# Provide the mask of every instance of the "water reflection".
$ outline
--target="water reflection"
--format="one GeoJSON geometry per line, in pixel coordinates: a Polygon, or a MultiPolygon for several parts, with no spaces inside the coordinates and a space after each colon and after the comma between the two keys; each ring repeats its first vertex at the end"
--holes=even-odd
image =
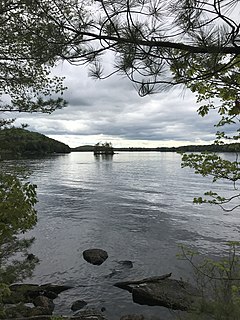
{"type": "Polygon", "coordinates": [[[111,161],[113,160],[113,156],[115,155],[111,154],[106,154],[102,153],[104,154],[94,154],[94,157],[96,161],[111,161]]]}

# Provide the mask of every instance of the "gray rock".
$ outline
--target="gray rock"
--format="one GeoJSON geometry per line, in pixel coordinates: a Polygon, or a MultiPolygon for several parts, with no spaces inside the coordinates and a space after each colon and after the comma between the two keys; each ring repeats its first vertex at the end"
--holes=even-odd
{"type": "Polygon", "coordinates": [[[37,297],[33,300],[33,303],[36,308],[37,307],[42,307],[46,309],[47,310],[49,310],[49,313],[46,314],[51,314],[53,311],[55,306],[52,300],[44,296],[39,296],[37,297]]]}
{"type": "Polygon", "coordinates": [[[199,299],[199,294],[196,288],[190,284],[181,280],[171,279],[168,278],[172,275],[169,274],[158,277],[147,278],[140,280],[129,281],[121,282],[114,285],[123,289],[127,290],[132,293],[132,297],[134,302],[144,305],[157,306],[163,306],[171,309],[180,310],[189,310],[194,309],[198,303],[199,299]]]}
{"type": "Polygon", "coordinates": [[[64,285],[60,285],[54,284],[48,283],[50,284],[45,284],[40,286],[40,289],[46,292],[49,292],[57,294],[57,295],[64,291],[74,288],[72,286],[64,285]]]}
{"type": "Polygon", "coordinates": [[[83,300],[78,300],[74,302],[73,303],[71,307],[71,310],[74,311],[80,310],[81,309],[87,305],[87,302],[83,300]]]}
{"type": "Polygon", "coordinates": [[[44,296],[45,296],[50,299],[53,300],[57,298],[58,296],[58,294],[54,292],[50,291],[44,291],[44,296]]]}
{"type": "Polygon", "coordinates": [[[108,257],[108,256],[107,252],[101,249],[97,249],[96,248],[92,249],[88,249],[83,252],[83,258],[88,262],[94,265],[101,265],[108,257]]]}
{"type": "Polygon", "coordinates": [[[129,260],[121,260],[123,261],[118,261],[118,264],[122,266],[124,268],[133,268],[133,262],[129,260]]]}
{"type": "Polygon", "coordinates": [[[16,304],[21,302],[24,303],[33,302],[34,299],[39,296],[46,296],[51,299],[55,299],[58,295],[60,293],[73,287],[61,285],[47,284],[41,285],[31,284],[14,284],[10,286],[10,296],[4,298],[4,304],[16,304]]]}

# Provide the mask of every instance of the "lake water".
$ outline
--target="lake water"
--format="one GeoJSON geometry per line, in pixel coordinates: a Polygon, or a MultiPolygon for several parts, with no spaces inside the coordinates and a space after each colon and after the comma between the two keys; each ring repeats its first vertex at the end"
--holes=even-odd
{"type": "Polygon", "coordinates": [[[181,169],[181,155],[174,153],[145,153],[119,153],[110,158],[95,158],[92,153],[74,153],[42,159],[20,161],[30,168],[32,173],[30,179],[38,185],[38,225],[28,234],[37,237],[31,251],[40,258],[40,263],[36,268],[33,278],[25,281],[40,283],[50,282],[71,285],[75,288],[61,294],[56,300],[56,314],[71,314],[70,308],[73,301],[80,299],[88,302],[88,306],[100,309],[104,307],[109,320],[117,320],[122,315],[132,313],[144,314],[149,319],[171,319],[172,315],[166,308],[141,306],[132,302],[130,293],[113,286],[114,282],[159,275],[172,272],[174,278],[191,278],[189,264],[177,259],[176,255],[179,251],[178,244],[182,243],[200,251],[201,255],[210,255],[223,254],[224,243],[229,240],[239,240],[240,222],[239,210],[226,215],[216,206],[205,205],[201,206],[192,204],[193,197],[202,195],[204,191],[214,189],[228,192],[230,185],[219,183],[213,186],[210,179],[195,175],[190,168],[181,169]],[[82,252],[89,248],[102,248],[108,252],[109,258],[100,266],[89,265],[82,257],[82,252]],[[124,268],[118,263],[123,260],[132,260],[133,268],[124,268]]]}

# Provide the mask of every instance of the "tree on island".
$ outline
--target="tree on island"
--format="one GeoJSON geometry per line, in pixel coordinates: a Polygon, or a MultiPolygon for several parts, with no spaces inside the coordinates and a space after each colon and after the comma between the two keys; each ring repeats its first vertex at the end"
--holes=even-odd
{"type": "Polygon", "coordinates": [[[98,143],[94,146],[94,155],[112,155],[114,154],[114,150],[111,142],[107,142],[103,143],[100,142],[98,143]]]}

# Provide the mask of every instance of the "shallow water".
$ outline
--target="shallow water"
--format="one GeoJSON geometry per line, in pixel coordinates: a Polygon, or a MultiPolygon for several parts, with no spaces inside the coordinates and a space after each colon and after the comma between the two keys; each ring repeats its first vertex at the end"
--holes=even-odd
{"type": "MultiPolygon", "coordinates": [[[[223,254],[224,243],[229,240],[239,240],[239,211],[226,215],[218,207],[206,205],[202,206],[192,204],[193,196],[201,196],[206,190],[229,190],[229,185],[219,183],[212,186],[210,179],[196,176],[191,169],[181,169],[181,156],[175,153],[153,153],[119,153],[110,158],[95,158],[92,153],[75,153],[47,158],[21,161],[32,171],[30,179],[38,185],[38,225],[28,234],[37,237],[31,251],[40,258],[40,263],[36,268],[33,278],[25,281],[40,283],[52,282],[71,285],[75,287],[61,294],[56,300],[56,313],[71,314],[70,308],[73,301],[80,299],[88,301],[88,307],[105,308],[108,319],[117,320],[122,314],[139,313],[146,315],[148,319],[171,319],[172,315],[166,308],[142,306],[133,303],[129,293],[113,286],[114,282],[164,274],[172,271],[174,278],[191,278],[190,268],[188,264],[177,259],[176,255],[179,251],[178,244],[182,243],[198,250],[204,255],[223,254]],[[108,252],[109,258],[100,266],[89,265],[82,257],[82,251],[92,247],[103,248],[108,252]],[[122,260],[133,260],[133,268],[124,268],[118,263],[122,260]]],[[[8,166],[14,162],[8,161],[8,166]]]]}

